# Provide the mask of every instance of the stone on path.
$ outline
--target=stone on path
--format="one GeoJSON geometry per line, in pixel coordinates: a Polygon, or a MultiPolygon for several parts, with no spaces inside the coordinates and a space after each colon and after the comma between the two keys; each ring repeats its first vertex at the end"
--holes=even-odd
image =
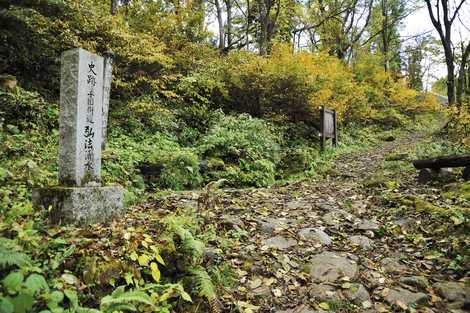
{"type": "Polygon", "coordinates": [[[357,229],[366,231],[369,230],[374,231],[378,230],[380,226],[377,221],[373,219],[374,220],[362,220],[357,223],[356,226],[357,229]]]}
{"type": "Polygon", "coordinates": [[[312,208],[312,204],[306,201],[305,201],[294,200],[290,201],[285,204],[285,208],[287,211],[299,209],[310,209],[312,208]]]}
{"type": "Polygon", "coordinates": [[[433,285],[433,288],[437,291],[439,295],[445,299],[450,302],[462,302],[462,304],[466,303],[470,303],[470,287],[458,282],[438,282],[433,285]]]}
{"type": "Polygon", "coordinates": [[[425,277],[421,276],[406,276],[400,278],[400,282],[409,286],[417,287],[418,288],[422,290],[425,290],[427,287],[428,289],[429,284],[428,280],[425,277]]]}
{"type": "Polygon", "coordinates": [[[384,298],[388,303],[392,305],[403,304],[407,306],[417,304],[415,305],[423,304],[427,302],[429,297],[428,295],[420,292],[412,292],[408,290],[399,287],[397,288],[389,290],[387,295],[384,296],[384,298]]]}
{"type": "Polygon", "coordinates": [[[323,252],[323,253],[315,255],[310,262],[310,275],[314,281],[323,282],[334,282],[343,277],[348,277],[352,279],[356,277],[358,273],[358,267],[356,263],[352,261],[348,258],[337,253],[331,252],[323,252]]]}
{"type": "Polygon", "coordinates": [[[360,235],[356,235],[349,238],[349,241],[352,245],[357,246],[365,250],[367,250],[371,248],[373,244],[373,241],[370,239],[364,236],[360,235]]]}
{"type": "Polygon", "coordinates": [[[265,241],[265,246],[272,248],[275,248],[281,250],[285,250],[293,246],[297,245],[297,241],[291,238],[287,239],[282,236],[276,236],[270,238],[265,241]]]}
{"type": "Polygon", "coordinates": [[[362,284],[354,283],[351,286],[343,291],[343,295],[350,301],[358,305],[360,305],[364,302],[366,301],[370,301],[370,297],[369,293],[365,287],[362,284]]]}
{"type": "Polygon", "coordinates": [[[297,307],[292,309],[282,310],[277,310],[274,312],[279,313],[327,313],[326,311],[320,310],[314,310],[310,308],[306,305],[301,305],[297,307]]]}
{"type": "Polygon", "coordinates": [[[322,219],[327,225],[334,226],[341,224],[342,224],[343,221],[353,221],[354,217],[353,215],[342,210],[333,210],[323,215],[322,219]]]}
{"type": "Polygon", "coordinates": [[[323,230],[316,228],[304,228],[300,230],[298,234],[300,238],[311,241],[313,244],[330,245],[332,244],[332,241],[328,234],[326,234],[323,230]]]}
{"type": "Polygon", "coordinates": [[[331,285],[327,284],[319,283],[321,284],[314,284],[310,287],[309,292],[310,297],[311,297],[317,301],[322,302],[333,301],[340,300],[340,297],[335,287],[331,285]]]}
{"type": "Polygon", "coordinates": [[[271,234],[278,230],[282,229],[287,227],[287,224],[291,221],[284,218],[266,218],[258,222],[261,230],[262,231],[266,233],[271,234]]]}
{"type": "Polygon", "coordinates": [[[381,265],[385,273],[396,273],[401,272],[406,270],[407,268],[404,264],[400,263],[400,261],[398,259],[389,257],[388,258],[384,258],[381,262],[381,265]]]}

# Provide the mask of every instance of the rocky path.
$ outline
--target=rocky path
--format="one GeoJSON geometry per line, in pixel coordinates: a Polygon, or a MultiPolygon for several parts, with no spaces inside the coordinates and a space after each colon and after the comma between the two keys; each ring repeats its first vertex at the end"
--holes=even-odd
{"type": "MultiPolygon", "coordinates": [[[[398,217],[385,210],[378,190],[364,187],[364,181],[375,173],[389,153],[413,146],[420,139],[416,136],[382,144],[380,148],[343,156],[337,159],[329,176],[312,181],[290,184],[263,189],[247,190],[223,190],[213,204],[211,219],[234,241],[230,245],[223,247],[213,245],[208,254],[208,262],[216,262],[217,257],[221,257],[235,268],[239,277],[234,289],[219,292],[224,312],[270,312],[285,313],[346,312],[465,312],[469,308],[470,288],[463,283],[464,279],[446,271],[440,264],[424,256],[419,247],[407,237],[407,231],[420,228],[420,221],[411,216],[398,217]]],[[[413,186],[415,178],[411,176],[402,178],[413,186]]],[[[178,201],[195,201],[189,197],[178,201]]]]}

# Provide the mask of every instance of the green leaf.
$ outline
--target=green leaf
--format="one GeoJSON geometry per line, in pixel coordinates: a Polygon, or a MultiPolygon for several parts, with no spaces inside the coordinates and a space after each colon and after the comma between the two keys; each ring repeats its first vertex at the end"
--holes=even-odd
{"type": "Polygon", "coordinates": [[[13,313],[14,309],[14,307],[10,300],[6,298],[2,297],[0,299],[0,312],[3,313],[13,313]]]}
{"type": "Polygon", "coordinates": [[[92,308],[86,308],[80,307],[76,309],[76,313],[104,313],[100,311],[92,308]]]}
{"type": "Polygon", "coordinates": [[[30,312],[33,306],[34,300],[33,295],[23,293],[13,298],[11,298],[11,303],[13,304],[15,313],[23,313],[30,312]]]}
{"type": "Polygon", "coordinates": [[[43,276],[35,273],[33,273],[27,278],[25,282],[25,286],[33,295],[42,290],[49,291],[49,288],[47,283],[43,276]]]}
{"type": "Polygon", "coordinates": [[[56,290],[50,294],[48,298],[50,302],[58,303],[62,302],[64,298],[64,294],[60,291],[56,290]]]}
{"type": "Polygon", "coordinates": [[[16,272],[12,272],[5,277],[3,281],[3,286],[11,292],[16,292],[20,290],[21,286],[22,283],[24,279],[24,275],[20,272],[18,271],[14,271],[16,272]]]}
{"type": "Polygon", "coordinates": [[[77,293],[73,290],[69,289],[65,289],[64,292],[65,295],[69,300],[71,304],[72,308],[76,309],[77,307],[78,309],[78,298],[77,293]]]}

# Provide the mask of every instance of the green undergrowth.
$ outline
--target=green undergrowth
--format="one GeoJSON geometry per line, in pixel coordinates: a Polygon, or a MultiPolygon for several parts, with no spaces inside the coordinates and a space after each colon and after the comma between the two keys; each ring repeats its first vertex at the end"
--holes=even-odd
{"type": "Polygon", "coordinates": [[[138,98],[126,103],[112,103],[107,146],[103,153],[102,178],[104,184],[121,184],[125,189],[125,203],[132,210],[120,222],[83,228],[49,226],[45,212],[37,212],[31,207],[32,188],[57,185],[58,125],[58,104],[35,93],[18,88],[11,92],[0,91],[1,110],[0,115],[0,312],[112,312],[116,311],[171,312],[176,307],[199,306],[217,305],[216,290],[232,282],[233,274],[223,263],[206,264],[204,246],[209,243],[222,249],[230,244],[200,212],[177,210],[175,214],[141,211],[136,205],[165,192],[200,188],[215,181],[237,188],[269,186],[277,182],[303,179],[327,173],[336,155],[367,148],[387,140],[398,138],[414,130],[409,126],[391,130],[381,125],[340,125],[339,146],[335,149],[328,148],[320,154],[318,133],[314,126],[303,123],[284,123],[254,118],[247,114],[232,115],[203,107],[172,106],[149,97],[138,98]]]}
{"type": "Polygon", "coordinates": [[[206,255],[208,241],[223,248],[226,240],[221,234],[216,235],[214,226],[206,222],[191,208],[173,208],[174,213],[164,215],[135,208],[128,214],[128,218],[107,225],[95,225],[85,228],[50,226],[43,214],[29,209],[12,208],[4,215],[0,224],[2,235],[0,242],[0,312],[126,312],[130,311],[171,313],[176,306],[182,307],[196,305],[205,311],[209,311],[209,304],[217,300],[219,288],[229,288],[233,282],[235,275],[221,259],[208,259],[206,255]]]}

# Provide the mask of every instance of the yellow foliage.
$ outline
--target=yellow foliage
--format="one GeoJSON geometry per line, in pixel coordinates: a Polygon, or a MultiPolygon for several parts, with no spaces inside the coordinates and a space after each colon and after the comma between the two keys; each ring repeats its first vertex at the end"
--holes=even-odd
{"type": "Polygon", "coordinates": [[[462,144],[466,144],[470,135],[470,103],[465,103],[459,108],[454,106],[446,110],[446,114],[449,120],[448,126],[451,133],[455,135],[462,140],[462,144]]]}

